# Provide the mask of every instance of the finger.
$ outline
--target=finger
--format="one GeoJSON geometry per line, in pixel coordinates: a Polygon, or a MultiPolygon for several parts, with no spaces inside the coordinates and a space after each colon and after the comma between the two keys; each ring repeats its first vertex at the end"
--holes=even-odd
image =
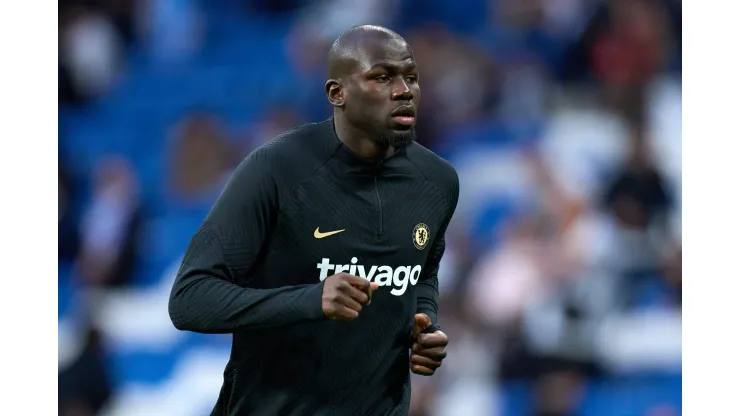
{"type": "Polygon", "coordinates": [[[359,312],[358,312],[340,304],[336,306],[335,312],[332,319],[337,320],[354,320],[359,316],[359,312]]]}
{"type": "Polygon", "coordinates": [[[431,325],[431,321],[426,314],[415,314],[414,319],[414,327],[412,337],[415,341],[423,331],[431,325]]]}
{"type": "Polygon", "coordinates": [[[358,313],[361,312],[362,308],[362,304],[356,300],[349,296],[342,296],[337,299],[339,303],[347,308],[352,310],[358,313]]]}
{"type": "Polygon", "coordinates": [[[357,300],[364,304],[370,305],[372,299],[372,295],[373,291],[377,289],[379,285],[375,282],[371,282],[364,278],[352,275],[347,275],[347,282],[353,287],[358,289],[363,292],[367,297],[363,300],[357,300]]]}
{"type": "Polygon", "coordinates": [[[340,285],[340,291],[361,304],[365,304],[370,299],[367,293],[352,286],[348,284],[346,285],[340,285]]]}
{"type": "Polygon", "coordinates": [[[442,362],[426,357],[414,354],[411,354],[410,362],[414,365],[425,367],[430,369],[435,370],[441,366],[442,362]]]}
{"type": "Polygon", "coordinates": [[[373,293],[379,286],[380,285],[376,282],[371,282],[367,292],[368,296],[368,301],[367,299],[366,305],[370,305],[372,300],[373,294],[373,293]]]}
{"type": "Polygon", "coordinates": [[[447,357],[447,353],[443,347],[439,347],[431,349],[425,349],[417,344],[411,349],[413,354],[429,358],[433,360],[440,361],[447,357]]]}
{"type": "Polygon", "coordinates": [[[357,288],[364,292],[368,291],[371,285],[371,282],[365,278],[357,276],[351,275],[346,275],[346,281],[352,286],[357,288]]]}
{"type": "Polygon", "coordinates": [[[415,326],[416,325],[420,327],[422,331],[428,327],[431,326],[431,321],[429,317],[425,314],[421,313],[419,314],[415,314],[414,318],[415,322],[415,326]]]}
{"type": "Polygon", "coordinates": [[[417,342],[426,348],[432,348],[436,347],[445,346],[448,344],[448,338],[444,333],[438,332],[440,333],[426,334],[420,334],[418,338],[417,337],[417,342]]]}
{"type": "Polygon", "coordinates": [[[430,376],[434,374],[434,370],[421,366],[413,364],[410,364],[410,368],[413,373],[424,376],[430,376]]]}

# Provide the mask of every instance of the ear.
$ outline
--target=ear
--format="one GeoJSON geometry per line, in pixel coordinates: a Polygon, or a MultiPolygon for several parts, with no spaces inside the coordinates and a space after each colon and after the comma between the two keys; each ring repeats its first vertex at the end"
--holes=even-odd
{"type": "Polygon", "coordinates": [[[325,86],[325,90],[328,99],[331,105],[335,107],[340,107],[344,106],[345,100],[345,91],[343,85],[337,80],[331,79],[326,82],[325,86]]]}

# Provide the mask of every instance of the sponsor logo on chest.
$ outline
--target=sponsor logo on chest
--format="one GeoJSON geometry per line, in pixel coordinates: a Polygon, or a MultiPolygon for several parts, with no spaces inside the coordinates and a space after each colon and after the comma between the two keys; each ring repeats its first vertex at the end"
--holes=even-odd
{"type": "Polygon", "coordinates": [[[350,264],[333,264],[329,258],[323,258],[321,262],[317,264],[320,274],[319,278],[321,282],[331,275],[343,272],[365,278],[365,279],[376,282],[380,286],[388,286],[392,287],[390,293],[396,296],[400,296],[405,293],[409,285],[416,285],[419,279],[422,269],[422,265],[410,266],[402,266],[394,268],[386,265],[374,265],[367,267],[358,263],[357,257],[353,257],[350,264]]]}

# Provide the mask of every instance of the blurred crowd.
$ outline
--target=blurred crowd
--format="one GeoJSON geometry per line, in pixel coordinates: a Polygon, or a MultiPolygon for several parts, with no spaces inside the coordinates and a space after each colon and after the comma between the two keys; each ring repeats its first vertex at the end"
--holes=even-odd
{"type": "Polygon", "coordinates": [[[59,2],[59,112],[60,416],[112,415],[111,404],[127,381],[118,379],[111,360],[116,348],[99,317],[110,294],[168,285],[190,234],[209,209],[234,166],[253,149],[283,130],[332,114],[323,93],[325,53],[338,34],[356,24],[371,23],[387,26],[401,33],[411,45],[421,69],[422,100],[417,140],[454,163],[462,180],[459,207],[447,234],[447,249],[440,274],[440,319],[451,340],[449,355],[437,376],[414,378],[412,416],[507,414],[528,416],[613,415],[679,416],[681,404],[656,396],[636,413],[583,410],[594,380],[612,380],[627,374],[681,372],[681,0],[208,0],[68,0],[59,2]],[[62,341],[62,321],[69,322],[67,310],[75,310],[77,342],[62,341]],[[520,385],[528,389],[519,406],[513,403],[520,385]]]}

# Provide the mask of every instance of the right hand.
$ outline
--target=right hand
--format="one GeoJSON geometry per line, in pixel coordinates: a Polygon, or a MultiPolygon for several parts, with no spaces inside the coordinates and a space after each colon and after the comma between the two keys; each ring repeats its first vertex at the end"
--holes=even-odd
{"type": "Polygon", "coordinates": [[[324,313],[329,319],[336,320],[353,320],[357,318],[364,305],[369,305],[373,293],[378,287],[378,283],[368,281],[367,279],[345,273],[338,273],[325,279],[323,288],[322,299],[322,309],[324,313]]]}

